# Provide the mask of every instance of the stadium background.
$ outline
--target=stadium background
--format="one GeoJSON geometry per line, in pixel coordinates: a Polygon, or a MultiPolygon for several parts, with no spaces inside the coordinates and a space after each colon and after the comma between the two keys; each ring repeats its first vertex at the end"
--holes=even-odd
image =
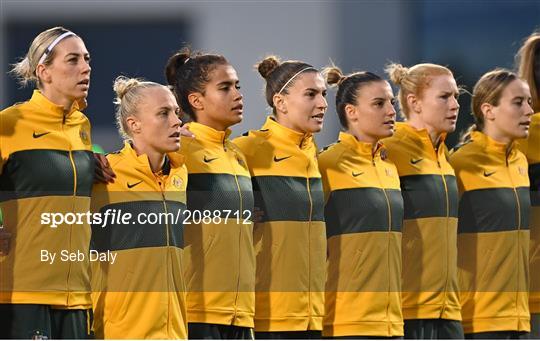
{"type": "MultiPolygon", "coordinates": [[[[112,83],[117,74],[138,77],[164,83],[163,68],[169,56],[187,42],[196,49],[223,54],[233,64],[239,75],[244,96],[244,121],[233,129],[233,136],[262,125],[268,109],[263,97],[263,80],[252,66],[270,52],[286,59],[300,59],[321,67],[333,61],[347,73],[354,70],[369,70],[382,75],[385,64],[392,60],[407,65],[422,62],[432,62],[450,66],[459,84],[470,90],[481,74],[497,66],[513,68],[514,55],[525,37],[540,26],[540,1],[344,1],[100,1],[48,1],[0,0],[1,33],[0,38],[0,105],[2,109],[18,101],[27,100],[31,95],[32,88],[20,89],[15,80],[6,74],[10,65],[25,54],[34,36],[46,28],[62,25],[82,36],[92,57],[92,80],[86,113],[93,125],[93,142],[101,145],[107,151],[114,151],[122,145],[115,128],[112,83]]],[[[324,131],[316,137],[320,148],[336,139],[339,129],[331,90],[324,131]]],[[[464,129],[472,120],[469,107],[470,96],[465,94],[460,99],[461,106],[458,130],[464,129]]],[[[455,144],[458,134],[454,132],[448,140],[449,147],[455,144]]]]}

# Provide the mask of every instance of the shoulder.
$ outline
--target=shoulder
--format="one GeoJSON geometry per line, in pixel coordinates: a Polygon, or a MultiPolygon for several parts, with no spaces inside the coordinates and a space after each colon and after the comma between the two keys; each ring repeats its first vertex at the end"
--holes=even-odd
{"type": "Polygon", "coordinates": [[[342,157],[346,150],[338,141],[324,147],[318,154],[318,162],[321,169],[327,168],[333,164],[337,163],[338,160],[342,157]]]}
{"type": "Polygon", "coordinates": [[[269,136],[269,131],[265,129],[259,130],[251,130],[232,140],[232,143],[247,156],[252,156],[260,147],[266,143],[269,136]]]}

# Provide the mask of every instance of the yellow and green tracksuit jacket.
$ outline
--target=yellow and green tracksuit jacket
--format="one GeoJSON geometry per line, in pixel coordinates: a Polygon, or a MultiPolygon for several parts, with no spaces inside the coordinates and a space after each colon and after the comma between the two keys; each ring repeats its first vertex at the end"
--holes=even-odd
{"type": "Polygon", "coordinates": [[[530,191],[531,206],[530,225],[530,250],[529,254],[530,260],[530,283],[529,306],[531,314],[540,314],[540,113],[537,113],[532,116],[532,121],[530,126],[528,139],[519,141],[519,149],[526,155],[529,165],[530,191]]]}
{"type": "Polygon", "coordinates": [[[260,131],[252,131],[234,141],[246,156],[251,175],[257,207],[264,212],[262,220],[255,225],[254,238],[257,267],[255,330],[260,332],[275,331],[291,331],[322,330],[322,319],[324,315],[324,297],[326,246],[326,236],[324,218],[324,200],[321,177],[318,168],[316,156],[316,148],[312,135],[299,133],[282,126],[272,118],[268,118],[260,131]]]}
{"type": "Polygon", "coordinates": [[[122,151],[106,156],[116,176],[114,183],[95,185],[92,195],[92,212],[104,214],[108,211],[123,215],[132,214],[131,218],[125,222],[112,218],[92,225],[92,249],[103,255],[116,255],[113,263],[110,258],[103,260],[92,260],[92,294],[94,313],[94,330],[97,338],[114,339],[187,339],[186,293],[183,275],[183,215],[186,205],[186,192],[187,172],[180,154],[172,153],[167,156],[163,169],[157,174],[152,173],[147,155],[138,155],[127,141],[122,151]]]}
{"type": "Polygon", "coordinates": [[[394,162],[399,173],[404,204],[404,219],[402,231],[402,306],[404,319],[438,319],[461,320],[460,305],[458,294],[457,267],[457,230],[458,192],[454,172],[446,157],[447,150],[444,141],[445,136],[441,136],[438,146],[434,146],[426,129],[418,130],[406,123],[397,123],[395,135],[384,140],[390,160],[394,162]]]}
{"type": "Polygon", "coordinates": [[[401,309],[401,229],[403,218],[403,201],[400,190],[399,178],[396,167],[387,157],[382,143],[375,144],[359,142],[353,135],[341,132],[337,143],[330,146],[319,155],[319,167],[322,176],[325,195],[325,214],[328,243],[328,273],[326,287],[325,312],[323,331],[323,336],[373,336],[390,337],[403,335],[403,319],[401,309]]]}
{"type": "Polygon", "coordinates": [[[512,145],[510,146],[497,142],[480,132],[476,131],[471,134],[471,140],[452,153],[450,161],[456,172],[460,194],[458,240],[458,256],[459,277],[464,333],[471,333],[502,331],[530,331],[530,322],[528,303],[529,275],[529,220],[530,206],[529,181],[527,171],[527,162],[525,156],[512,145]]]}
{"type": "Polygon", "coordinates": [[[188,322],[205,323],[253,327],[253,320],[255,305],[255,258],[253,246],[253,195],[251,181],[244,156],[240,151],[228,138],[231,131],[218,131],[193,121],[188,127],[196,138],[182,138],[181,151],[185,157],[188,171],[188,210],[192,212],[193,222],[185,227],[184,235],[186,247],[186,279],[188,287],[188,322]],[[216,219],[211,222],[199,219],[202,215],[218,210],[216,219]]]}
{"type": "Polygon", "coordinates": [[[89,268],[88,259],[77,261],[60,260],[62,251],[88,254],[91,231],[89,224],[63,224],[50,228],[51,216],[45,216],[50,213],[85,213],[89,211],[94,169],[94,160],[91,148],[89,121],[75,103],[66,115],[62,106],[57,106],[36,90],[30,100],[10,107],[0,112],[0,207],[4,215],[4,228],[13,235],[10,242],[11,250],[7,256],[0,256],[0,303],[52,305],[60,309],[87,309],[91,308],[89,268]],[[56,254],[55,262],[41,261],[42,250],[56,254]]]}

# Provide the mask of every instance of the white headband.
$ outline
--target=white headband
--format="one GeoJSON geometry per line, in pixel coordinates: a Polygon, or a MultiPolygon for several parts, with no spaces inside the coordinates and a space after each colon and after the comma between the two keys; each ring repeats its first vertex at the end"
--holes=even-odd
{"type": "Polygon", "coordinates": [[[312,69],[316,71],[316,69],[315,68],[310,66],[311,67],[307,67],[299,71],[290,78],[283,86],[277,94],[281,94],[283,91],[291,81],[293,81],[298,75],[307,70],[312,69]]]}
{"type": "Polygon", "coordinates": [[[74,35],[76,35],[72,32],[68,31],[69,32],[66,32],[57,37],[47,48],[44,52],[38,63],[38,65],[43,63],[54,47],[63,39],[69,36],[74,35]]]}

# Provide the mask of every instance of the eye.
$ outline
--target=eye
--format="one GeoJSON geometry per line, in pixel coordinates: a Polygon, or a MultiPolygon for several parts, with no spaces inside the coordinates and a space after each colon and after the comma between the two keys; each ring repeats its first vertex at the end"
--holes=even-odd
{"type": "Polygon", "coordinates": [[[325,89],[322,93],[322,96],[325,97],[327,96],[327,92],[325,89]]]}
{"type": "Polygon", "coordinates": [[[311,91],[307,91],[309,92],[306,92],[306,96],[311,97],[315,97],[316,93],[315,95],[315,92],[311,91]]]}
{"type": "Polygon", "coordinates": [[[397,102],[394,98],[390,100],[391,105],[394,106],[398,103],[397,102]]]}
{"type": "Polygon", "coordinates": [[[235,87],[238,91],[239,90],[241,89],[241,86],[238,84],[236,84],[235,87]]]}

